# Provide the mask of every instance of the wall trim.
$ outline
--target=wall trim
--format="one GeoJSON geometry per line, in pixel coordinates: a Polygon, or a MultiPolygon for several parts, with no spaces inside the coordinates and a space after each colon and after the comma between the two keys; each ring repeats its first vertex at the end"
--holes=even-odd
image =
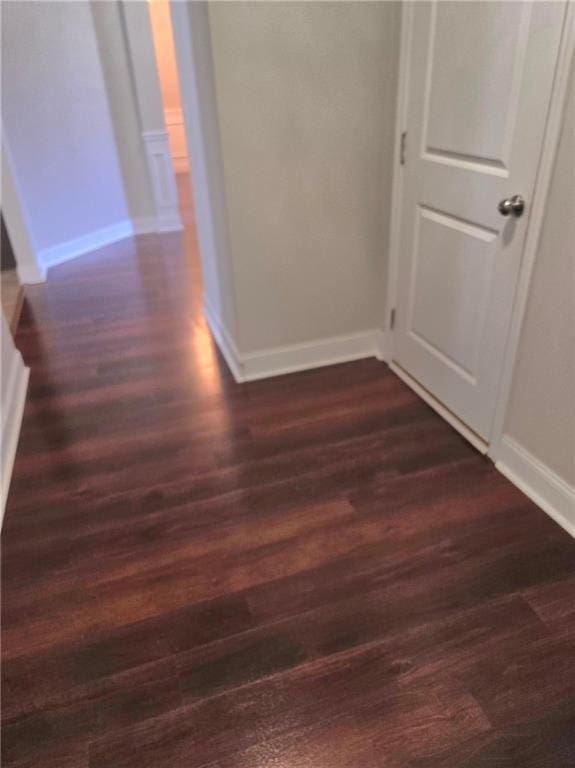
{"type": "Polygon", "coordinates": [[[508,435],[504,435],[499,446],[498,459],[495,464],[496,468],[556,522],[575,538],[575,487],[570,485],[543,463],[508,435]]]}
{"type": "Polygon", "coordinates": [[[25,285],[42,283],[46,281],[47,274],[47,270],[44,265],[36,264],[17,264],[16,270],[17,272],[19,281],[21,285],[25,285]]]}
{"type": "Polygon", "coordinates": [[[128,237],[133,234],[132,222],[127,219],[117,223],[88,233],[80,237],[40,250],[38,256],[39,261],[44,269],[57,265],[128,237]]]}
{"type": "Polygon", "coordinates": [[[157,223],[156,228],[158,232],[165,232],[178,231],[182,229],[182,224],[179,211],[179,204],[172,160],[169,144],[168,130],[150,130],[142,132],[142,137],[144,142],[155,202],[157,223]]]}
{"type": "Polygon", "coordinates": [[[390,353],[391,333],[387,330],[378,329],[378,330],[373,331],[374,338],[375,354],[378,360],[385,362],[389,362],[390,358],[390,353]]]}
{"type": "Polygon", "coordinates": [[[373,329],[360,333],[331,337],[290,345],[280,346],[243,354],[241,360],[244,380],[249,381],[301,371],[372,357],[378,357],[376,333],[373,329]]]}
{"type": "Polygon", "coordinates": [[[239,383],[267,378],[372,357],[383,360],[387,335],[383,332],[370,330],[353,334],[331,337],[289,345],[274,347],[255,352],[241,353],[227,330],[210,304],[204,301],[204,315],[214,339],[235,379],[239,383]]]}
{"type": "Polygon", "coordinates": [[[16,351],[13,360],[8,383],[4,397],[2,419],[2,451],[0,497],[0,526],[3,519],[13,468],[21,426],[23,416],[30,371],[24,364],[20,353],[16,351]]]}
{"type": "Polygon", "coordinates": [[[153,217],[140,217],[134,218],[132,222],[133,232],[134,235],[157,234],[158,230],[156,217],[152,216],[153,217]]]}
{"type": "Polygon", "coordinates": [[[17,270],[21,284],[42,282],[46,279],[47,271],[50,267],[58,265],[106,246],[135,235],[155,234],[178,231],[182,228],[178,217],[177,227],[172,220],[164,219],[163,227],[155,217],[141,217],[132,220],[128,219],[86,234],[80,237],[40,250],[38,254],[39,266],[31,265],[18,265],[17,270]]]}

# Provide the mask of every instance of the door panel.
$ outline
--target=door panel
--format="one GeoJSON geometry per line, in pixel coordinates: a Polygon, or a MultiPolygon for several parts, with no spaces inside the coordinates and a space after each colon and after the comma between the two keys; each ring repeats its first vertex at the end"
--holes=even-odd
{"type": "Polygon", "coordinates": [[[397,315],[394,358],[409,374],[483,439],[489,436],[501,366],[549,101],[565,9],[564,3],[486,3],[432,2],[412,4],[407,105],[407,155],[402,192],[397,315]],[[526,213],[519,219],[503,218],[498,211],[499,200],[520,193],[527,201],[526,213]]]}
{"type": "Polygon", "coordinates": [[[493,167],[506,168],[508,163],[509,145],[517,110],[517,100],[529,26],[530,8],[528,4],[485,2],[475,4],[442,2],[433,13],[429,35],[431,39],[426,102],[428,124],[424,143],[427,153],[451,157],[456,161],[462,159],[483,162],[493,167]]]}
{"type": "Polygon", "coordinates": [[[414,286],[411,294],[410,333],[414,334],[450,367],[457,369],[472,381],[476,381],[481,333],[494,257],[496,233],[420,206],[415,241],[415,263],[413,272],[414,286]]]}

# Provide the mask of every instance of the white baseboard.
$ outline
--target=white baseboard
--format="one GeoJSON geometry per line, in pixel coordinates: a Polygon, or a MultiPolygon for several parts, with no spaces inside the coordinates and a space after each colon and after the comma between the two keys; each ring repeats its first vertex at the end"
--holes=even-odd
{"type": "Polygon", "coordinates": [[[575,487],[571,486],[544,464],[509,436],[504,435],[499,446],[495,465],[497,469],[570,534],[575,538],[575,487]]]}
{"type": "Polygon", "coordinates": [[[18,270],[20,281],[24,284],[45,282],[47,269],[134,235],[144,234],[176,232],[182,229],[179,213],[174,214],[165,210],[159,213],[158,217],[144,217],[132,220],[126,220],[105,228],[91,232],[83,236],[40,251],[38,257],[40,264],[37,270],[29,268],[18,270]]]}
{"type": "Polygon", "coordinates": [[[378,349],[375,331],[369,330],[361,333],[326,338],[268,349],[256,352],[243,354],[241,358],[241,369],[245,380],[249,381],[311,369],[372,357],[378,357],[378,349]]]}
{"type": "Polygon", "coordinates": [[[44,269],[54,266],[125,238],[134,234],[131,220],[124,220],[113,225],[94,231],[75,239],[64,242],[52,247],[41,250],[38,255],[38,260],[44,269]]]}
{"type": "Polygon", "coordinates": [[[21,285],[26,285],[42,283],[46,281],[47,274],[47,270],[44,265],[36,264],[17,264],[17,270],[18,278],[21,285]]]}
{"type": "Polygon", "coordinates": [[[175,218],[169,215],[163,214],[161,218],[149,217],[140,217],[133,220],[133,235],[157,234],[182,231],[182,224],[179,215],[175,218]]]}
{"type": "Polygon", "coordinates": [[[158,215],[157,224],[157,233],[164,233],[181,231],[183,227],[178,208],[177,212],[169,212],[163,211],[158,215]]]}
{"type": "Polygon", "coordinates": [[[0,526],[3,519],[12,473],[21,426],[30,371],[24,364],[21,355],[17,352],[14,356],[6,390],[3,394],[2,412],[2,433],[1,437],[2,445],[1,483],[0,488],[0,526]]]}
{"type": "Polygon", "coordinates": [[[182,223],[179,214],[175,217],[164,213],[157,218],[153,217],[141,217],[133,220],[133,235],[158,234],[173,232],[177,232],[182,230],[182,223]]]}
{"type": "Polygon", "coordinates": [[[383,332],[371,330],[354,334],[327,338],[248,353],[241,353],[209,303],[204,303],[204,315],[214,338],[237,383],[257,380],[371,357],[382,359],[382,349],[380,345],[385,343],[383,332]]]}
{"type": "Polygon", "coordinates": [[[133,219],[133,235],[158,234],[158,226],[156,218],[153,216],[151,217],[139,217],[133,219]]]}
{"type": "Polygon", "coordinates": [[[390,363],[390,336],[388,331],[378,330],[374,330],[374,334],[376,350],[376,356],[378,360],[390,363]]]}

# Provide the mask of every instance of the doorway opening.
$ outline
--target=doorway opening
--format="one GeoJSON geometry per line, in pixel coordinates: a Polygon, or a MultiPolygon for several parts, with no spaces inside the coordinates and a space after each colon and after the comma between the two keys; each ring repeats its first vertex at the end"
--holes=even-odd
{"type": "Polygon", "coordinates": [[[169,0],[148,0],[148,4],[154,49],[155,54],[165,121],[176,181],[180,212],[183,226],[187,229],[194,226],[194,210],[191,186],[189,160],[176,59],[169,0]]]}
{"type": "Polygon", "coordinates": [[[191,172],[176,56],[170,7],[170,0],[147,0],[162,104],[176,186],[180,216],[183,229],[182,234],[184,247],[190,270],[192,291],[200,306],[203,294],[203,283],[196,228],[196,221],[191,178],[191,172]]]}
{"type": "Polygon", "coordinates": [[[192,356],[198,356],[207,364],[201,368],[198,385],[210,390],[219,379],[219,368],[214,344],[203,315],[204,283],[199,249],[192,181],[191,154],[188,147],[173,26],[170,0],[147,0],[153,47],[166,129],[173,170],[182,230],[181,234],[188,270],[188,294],[191,299],[189,306],[193,320],[193,331],[189,338],[193,351],[192,356]]]}

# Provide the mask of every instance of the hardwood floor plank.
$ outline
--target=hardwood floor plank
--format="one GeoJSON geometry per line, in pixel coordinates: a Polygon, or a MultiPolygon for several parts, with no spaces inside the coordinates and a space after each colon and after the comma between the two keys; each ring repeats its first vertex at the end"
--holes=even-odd
{"type": "MultiPolygon", "coordinates": [[[[97,739],[91,744],[91,768],[162,765],[185,766],[191,755],[198,766],[237,758],[237,753],[266,743],[266,748],[281,736],[292,746],[308,736],[313,747],[326,731],[333,733],[336,740],[342,726],[359,734],[365,729],[372,750],[376,741],[387,742],[389,751],[408,750],[402,724],[412,720],[419,737],[411,748],[414,752],[427,748],[429,744],[441,744],[479,732],[490,727],[480,709],[470,696],[452,686],[436,684],[426,690],[401,688],[394,684],[394,670],[386,656],[375,649],[352,657],[337,657],[298,667],[286,673],[202,700],[197,704],[122,732],[111,738],[97,739]]],[[[282,759],[291,760],[289,749],[282,753],[282,759]]]]}
{"type": "Polygon", "coordinates": [[[15,341],[33,370],[2,538],[2,749],[5,768],[253,768],[260,765],[329,766],[333,768],[561,768],[575,764],[574,722],[575,702],[575,542],[503,477],[381,363],[372,359],[237,385],[213,343],[202,315],[202,291],[193,231],[184,234],[132,238],[50,270],[48,283],[28,289],[15,341]]]}
{"type": "Polygon", "coordinates": [[[83,760],[88,739],[94,735],[95,710],[92,702],[70,705],[24,716],[13,722],[5,724],[2,729],[2,764],[6,766],[18,765],[23,762],[36,760],[37,765],[44,760],[43,753],[46,753],[50,760],[55,761],[51,753],[55,750],[70,754],[76,759],[79,751],[83,760]]]}
{"type": "Polygon", "coordinates": [[[519,765],[523,768],[563,768],[572,765],[575,752],[575,701],[565,702],[558,708],[540,712],[533,718],[528,721],[510,726],[491,729],[458,745],[435,755],[414,759],[409,764],[409,768],[451,768],[455,766],[462,768],[515,768],[519,765]]]}

